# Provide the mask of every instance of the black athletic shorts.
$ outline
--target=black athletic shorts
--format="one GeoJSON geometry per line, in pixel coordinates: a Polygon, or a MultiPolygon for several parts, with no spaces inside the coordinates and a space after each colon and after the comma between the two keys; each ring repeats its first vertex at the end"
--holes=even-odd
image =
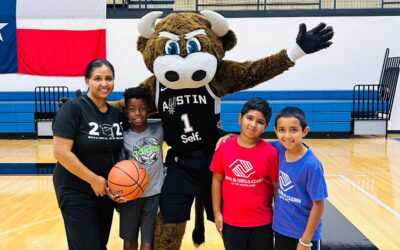
{"type": "Polygon", "coordinates": [[[127,241],[138,242],[138,236],[140,230],[141,239],[141,243],[152,243],[154,236],[154,232],[159,204],[159,195],[155,195],[148,197],[142,197],[126,203],[119,204],[120,222],[120,237],[127,241]]]}
{"type": "Polygon", "coordinates": [[[224,223],[222,233],[225,250],[273,250],[273,232],[271,226],[271,224],[263,226],[253,227],[238,227],[234,226],[224,223]]]}
{"type": "Polygon", "coordinates": [[[212,173],[209,168],[213,154],[212,152],[201,153],[197,151],[191,155],[181,155],[171,151],[168,151],[166,162],[167,168],[167,172],[160,196],[160,210],[165,223],[178,223],[186,221],[190,219],[190,211],[195,197],[199,198],[204,205],[208,220],[214,221],[211,196],[211,187],[212,173]]]}

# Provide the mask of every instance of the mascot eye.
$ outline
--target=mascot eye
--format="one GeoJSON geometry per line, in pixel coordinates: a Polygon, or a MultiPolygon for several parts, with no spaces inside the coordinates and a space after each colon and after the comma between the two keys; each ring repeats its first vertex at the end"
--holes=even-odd
{"type": "Polygon", "coordinates": [[[188,54],[197,52],[201,51],[201,47],[200,43],[197,38],[194,38],[190,39],[187,43],[186,48],[187,46],[187,52],[190,53],[188,54]]]}
{"type": "Polygon", "coordinates": [[[170,40],[166,43],[165,48],[165,53],[168,55],[178,55],[180,52],[179,44],[176,41],[170,40]]]}

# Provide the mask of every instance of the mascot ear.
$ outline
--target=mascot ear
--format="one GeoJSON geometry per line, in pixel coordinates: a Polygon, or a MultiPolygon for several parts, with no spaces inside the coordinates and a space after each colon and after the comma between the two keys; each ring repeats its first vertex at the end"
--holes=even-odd
{"type": "Polygon", "coordinates": [[[147,42],[148,40],[148,39],[142,36],[139,36],[137,42],[137,50],[141,52],[142,54],[144,50],[147,42]]]}
{"type": "Polygon", "coordinates": [[[231,30],[229,30],[225,35],[220,38],[222,41],[223,47],[225,51],[227,51],[231,49],[236,45],[237,41],[235,33],[231,30]]]}

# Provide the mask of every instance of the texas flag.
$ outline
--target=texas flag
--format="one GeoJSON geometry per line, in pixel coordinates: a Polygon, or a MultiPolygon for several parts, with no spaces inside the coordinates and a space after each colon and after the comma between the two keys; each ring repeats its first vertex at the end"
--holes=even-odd
{"type": "Polygon", "coordinates": [[[106,0],[0,0],[0,73],[15,73],[52,76],[82,76],[88,62],[95,58],[106,58],[106,0]]]}

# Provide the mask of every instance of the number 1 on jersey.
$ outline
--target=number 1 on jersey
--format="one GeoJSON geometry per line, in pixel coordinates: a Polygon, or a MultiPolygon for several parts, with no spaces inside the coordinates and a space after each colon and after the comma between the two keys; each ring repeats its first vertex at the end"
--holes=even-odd
{"type": "Polygon", "coordinates": [[[191,126],[189,121],[188,114],[184,113],[186,114],[182,114],[181,117],[182,122],[183,120],[184,126],[184,132],[187,133],[191,132],[193,131],[193,127],[191,126]]]}

